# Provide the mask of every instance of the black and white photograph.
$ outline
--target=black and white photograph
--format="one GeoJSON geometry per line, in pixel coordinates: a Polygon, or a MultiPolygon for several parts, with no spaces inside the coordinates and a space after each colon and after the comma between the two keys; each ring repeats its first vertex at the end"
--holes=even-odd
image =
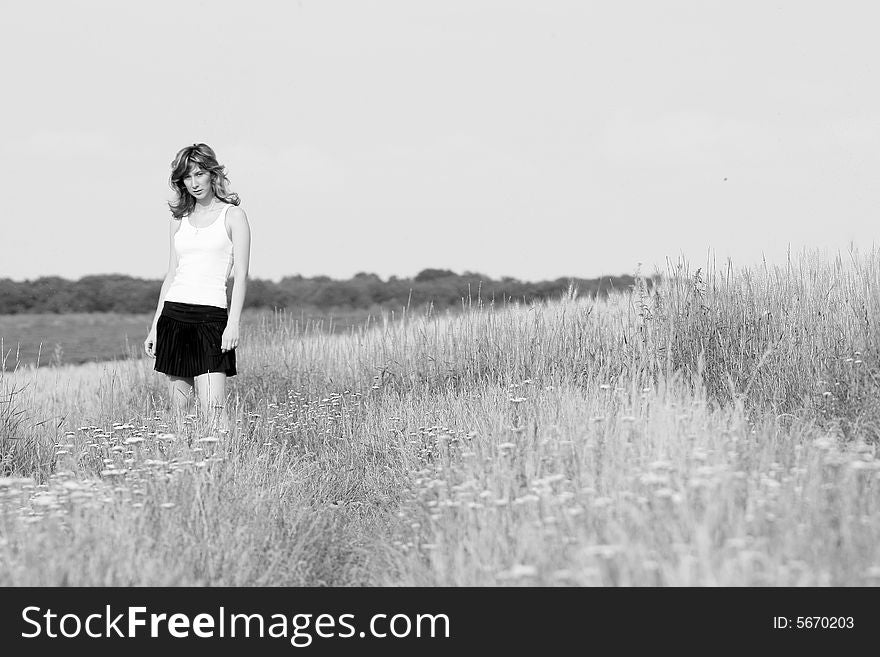
{"type": "MultiPolygon", "coordinates": [[[[591,602],[620,589],[854,589],[880,586],[880,257],[875,230],[880,209],[880,14],[872,3],[843,1],[297,0],[289,2],[51,0],[3,4],[0,182],[5,220],[0,246],[0,586],[31,592],[1,623],[21,637],[111,636],[112,619],[50,613],[34,590],[217,590],[217,604],[197,618],[154,607],[121,607],[120,636],[259,636],[297,647],[295,619],[230,607],[236,590],[332,589],[343,602],[350,591],[508,590],[513,597],[592,589],[591,602]]],[[[381,620],[335,618],[335,646],[348,636],[410,638],[456,633],[454,604],[426,622],[389,602],[381,620]]],[[[762,629],[791,636],[811,628],[842,636],[862,622],[849,608],[762,617],[762,629]]]]}

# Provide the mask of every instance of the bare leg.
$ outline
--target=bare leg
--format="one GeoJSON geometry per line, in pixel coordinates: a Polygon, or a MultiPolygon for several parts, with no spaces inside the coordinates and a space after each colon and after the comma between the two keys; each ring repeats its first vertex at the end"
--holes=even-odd
{"type": "Polygon", "coordinates": [[[200,405],[203,411],[202,417],[206,420],[210,431],[218,430],[228,432],[229,428],[228,412],[226,408],[225,386],[226,380],[226,372],[211,372],[194,377],[200,405]]]}
{"type": "Polygon", "coordinates": [[[182,419],[189,412],[194,401],[194,382],[193,377],[184,377],[168,375],[169,387],[169,395],[171,406],[179,427],[182,419]]]}

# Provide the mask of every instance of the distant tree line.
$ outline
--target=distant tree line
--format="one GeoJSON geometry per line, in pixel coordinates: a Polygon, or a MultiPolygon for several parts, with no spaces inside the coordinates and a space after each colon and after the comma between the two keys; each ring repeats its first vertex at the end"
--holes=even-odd
{"type": "MultiPolygon", "coordinates": [[[[551,281],[525,282],[509,277],[494,280],[483,274],[468,272],[459,275],[446,269],[424,269],[413,278],[391,277],[385,281],[375,274],[361,272],[345,281],[322,276],[307,278],[299,275],[285,277],[279,283],[249,277],[245,302],[245,308],[311,309],[326,312],[355,309],[399,309],[406,306],[414,310],[431,303],[438,310],[469,303],[500,303],[513,300],[529,302],[561,297],[573,285],[581,296],[605,296],[611,289],[628,290],[634,283],[633,276],[606,276],[593,279],[561,278],[551,281]]],[[[142,279],[120,274],[88,275],[75,281],[53,276],[17,282],[7,278],[0,279],[0,314],[94,312],[145,313],[155,312],[163,280],[142,279]]],[[[230,299],[234,281],[230,278],[227,293],[230,299]]]]}

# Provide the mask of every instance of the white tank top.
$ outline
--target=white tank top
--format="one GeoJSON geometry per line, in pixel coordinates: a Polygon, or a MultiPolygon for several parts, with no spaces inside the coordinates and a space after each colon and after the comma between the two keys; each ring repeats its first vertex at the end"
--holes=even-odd
{"type": "Polygon", "coordinates": [[[227,308],[226,282],[233,267],[233,245],[226,231],[225,216],[231,204],[227,204],[216,219],[208,226],[197,228],[190,223],[189,216],[184,216],[181,220],[181,225],[174,236],[173,241],[178,262],[173,279],[164,300],[186,303],[208,305],[227,308]]]}

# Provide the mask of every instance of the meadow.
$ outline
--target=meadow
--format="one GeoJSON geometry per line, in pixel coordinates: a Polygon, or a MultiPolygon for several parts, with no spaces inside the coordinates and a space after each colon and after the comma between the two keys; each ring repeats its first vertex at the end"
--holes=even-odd
{"type": "Polygon", "coordinates": [[[8,585],[661,586],[855,586],[880,584],[880,376],[880,253],[823,260],[807,254],[783,267],[690,269],[686,263],[670,264],[661,284],[591,300],[572,291],[564,299],[533,305],[467,302],[462,312],[395,316],[334,333],[277,319],[245,326],[238,351],[239,375],[228,381],[228,409],[236,427],[228,436],[209,434],[196,413],[177,423],[168,412],[166,382],[145,357],[49,368],[17,367],[0,378],[0,584],[8,585]]]}
{"type": "MultiPolygon", "coordinates": [[[[42,367],[52,367],[67,364],[79,364],[139,356],[143,350],[142,345],[153,319],[153,313],[136,314],[112,312],[88,313],[38,313],[0,314],[0,370],[12,370],[21,364],[42,367]]],[[[274,312],[265,308],[249,308],[242,313],[241,324],[258,326],[276,320],[279,314],[295,326],[309,326],[314,330],[338,332],[363,323],[371,314],[365,310],[340,311],[335,313],[312,310],[298,313],[274,312]]]]}

